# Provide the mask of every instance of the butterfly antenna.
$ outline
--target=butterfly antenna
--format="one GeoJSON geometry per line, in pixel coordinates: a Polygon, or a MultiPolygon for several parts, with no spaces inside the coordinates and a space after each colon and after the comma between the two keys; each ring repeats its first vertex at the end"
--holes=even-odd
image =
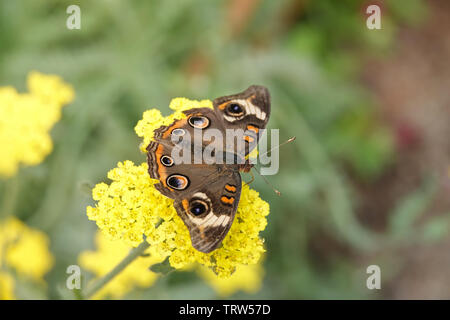
{"type": "MultiPolygon", "coordinates": [[[[269,185],[275,193],[279,196],[281,196],[281,192],[274,187],[256,168],[254,165],[253,167],[252,167],[255,171],[265,182],[265,183],[269,185]]],[[[259,155],[260,157],[265,155],[274,150],[282,146],[295,140],[296,139],[295,135],[284,142],[274,147],[260,155],[259,155]]]]}
{"type": "Polygon", "coordinates": [[[249,172],[251,175],[252,176],[250,181],[249,182],[245,182],[245,185],[250,185],[254,180],[254,176],[252,171],[249,171],[249,172]]]}
{"type": "Polygon", "coordinates": [[[276,189],[260,172],[253,166],[252,169],[254,169],[256,173],[258,173],[259,176],[263,178],[262,179],[266,182],[265,183],[269,185],[275,193],[279,196],[281,196],[281,192],[276,189]]]}
{"type": "Polygon", "coordinates": [[[263,156],[276,149],[280,148],[282,146],[295,140],[297,138],[294,136],[292,137],[280,144],[276,146],[275,146],[269,150],[258,156],[263,156]]]}

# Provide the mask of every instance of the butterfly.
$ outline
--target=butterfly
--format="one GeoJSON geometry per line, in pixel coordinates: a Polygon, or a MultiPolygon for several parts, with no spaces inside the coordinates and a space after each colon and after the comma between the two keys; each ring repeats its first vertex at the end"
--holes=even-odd
{"type": "Polygon", "coordinates": [[[206,108],[196,108],[184,111],[185,118],[177,120],[167,126],[162,126],[155,130],[153,140],[147,147],[148,172],[151,178],[159,180],[154,186],[160,193],[174,200],[174,207],[188,229],[193,247],[199,251],[208,253],[218,248],[232,225],[239,203],[242,186],[240,172],[248,172],[253,165],[244,158],[255,148],[263,130],[266,126],[270,115],[270,95],[268,89],[262,86],[253,85],[241,93],[220,97],[213,100],[214,109],[206,108]],[[224,139],[218,138],[213,141],[203,138],[199,146],[191,139],[180,143],[174,138],[187,137],[193,137],[196,131],[201,131],[204,137],[215,130],[226,135],[231,129],[239,131],[244,133],[236,145],[229,146],[224,139]],[[212,153],[214,159],[223,160],[233,159],[235,161],[213,161],[213,163],[196,163],[176,160],[174,156],[176,149],[181,146],[192,156],[198,151],[203,152],[213,144],[212,153]]]}

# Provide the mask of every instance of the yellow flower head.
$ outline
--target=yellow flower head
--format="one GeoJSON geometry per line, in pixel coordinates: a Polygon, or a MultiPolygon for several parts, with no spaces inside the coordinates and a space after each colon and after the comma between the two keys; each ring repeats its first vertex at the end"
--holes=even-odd
{"type": "Polygon", "coordinates": [[[200,276],[205,279],[208,284],[222,297],[227,297],[240,290],[250,293],[255,293],[260,290],[264,273],[263,266],[259,263],[254,265],[246,265],[238,266],[235,273],[230,277],[226,279],[220,278],[209,269],[204,267],[197,269],[200,276]]]}
{"type": "Polygon", "coordinates": [[[49,131],[60,118],[61,114],[61,108],[73,100],[74,94],[72,87],[62,81],[60,77],[53,75],[46,75],[36,72],[31,72],[27,78],[28,93],[19,94],[14,87],[0,87],[0,146],[0,176],[11,176],[15,174],[20,164],[33,165],[39,164],[52,151],[52,143],[49,131]]]}
{"type": "MultiPolygon", "coordinates": [[[[151,286],[157,278],[157,274],[148,269],[153,264],[162,262],[162,259],[151,253],[154,249],[150,248],[146,250],[149,255],[139,257],[131,263],[119,274],[115,277],[105,286],[93,296],[93,299],[100,299],[108,296],[114,299],[118,299],[128,293],[134,286],[145,287],[151,286]]],[[[129,253],[130,249],[123,241],[114,241],[109,239],[99,231],[96,236],[96,241],[97,251],[87,251],[82,253],[79,258],[79,262],[81,266],[93,272],[97,277],[101,277],[105,275],[129,253]]]]}
{"type": "Polygon", "coordinates": [[[14,281],[13,277],[9,274],[5,272],[0,271],[0,300],[13,300],[15,299],[14,292],[14,281]]]}
{"type": "MultiPolygon", "coordinates": [[[[173,200],[164,196],[153,187],[159,181],[151,179],[148,173],[148,166],[145,162],[138,166],[130,161],[125,161],[109,172],[108,176],[112,184],[100,183],[93,190],[93,197],[97,202],[95,207],[87,207],[88,218],[95,221],[100,229],[113,239],[122,239],[129,245],[136,247],[142,240],[144,235],[157,255],[163,258],[169,257],[170,265],[177,269],[181,269],[192,263],[196,262],[211,268],[219,277],[225,278],[231,276],[237,266],[256,264],[264,251],[263,242],[258,233],[263,230],[267,223],[266,217],[269,212],[269,204],[261,199],[256,191],[250,189],[247,185],[243,185],[238,209],[232,227],[223,241],[221,247],[210,253],[202,253],[192,247],[188,230],[181,219],[177,214],[173,206],[173,200]]],[[[138,134],[144,141],[140,149],[144,150],[153,137],[153,131],[163,125],[167,125],[183,117],[182,111],[193,108],[206,107],[212,107],[212,102],[208,100],[200,101],[194,101],[183,98],[173,99],[170,106],[176,112],[168,117],[163,117],[158,110],[150,110],[145,112],[143,118],[137,125],[135,129],[138,134]]]]}
{"type": "Polygon", "coordinates": [[[53,257],[48,249],[49,245],[49,240],[46,234],[40,231],[30,228],[16,218],[10,218],[0,225],[0,266],[5,265],[10,268],[14,268],[19,274],[30,278],[36,281],[42,281],[45,274],[50,270],[53,265],[53,257]]]}

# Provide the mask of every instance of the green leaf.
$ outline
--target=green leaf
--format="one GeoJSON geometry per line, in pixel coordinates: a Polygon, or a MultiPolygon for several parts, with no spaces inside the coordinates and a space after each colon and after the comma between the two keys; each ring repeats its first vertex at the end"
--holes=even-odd
{"type": "Polygon", "coordinates": [[[398,204],[390,216],[389,227],[391,236],[397,238],[403,238],[409,234],[412,230],[413,225],[419,216],[421,214],[426,210],[436,192],[436,183],[435,179],[429,179],[416,191],[409,194],[402,200],[398,202],[398,204]]]}
{"type": "Polygon", "coordinates": [[[427,222],[421,229],[422,237],[423,241],[430,242],[438,241],[443,239],[449,232],[450,222],[449,218],[450,214],[446,214],[443,216],[437,217],[427,222]]]}
{"type": "Polygon", "coordinates": [[[82,193],[90,197],[92,196],[92,190],[94,189],[95,185],[93,183],[85,181],[86,182],[80,182],[79,184],[79,188],[82,193]]]}
{"type": "Polygon", "coordinates": [[[167,257],[163,262],[156,264],[153,265],[149,267],[149,270],[153,272],[163,274],[161,275],[166,275],[175,270],[170,264],[169,260],[167,257]]]}

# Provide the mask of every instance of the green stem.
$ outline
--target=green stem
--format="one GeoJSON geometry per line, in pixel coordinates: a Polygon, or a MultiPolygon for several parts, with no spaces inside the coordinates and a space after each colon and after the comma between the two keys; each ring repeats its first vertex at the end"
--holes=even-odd
{"type": "Polygon", "coordinates": [[[84,292],[83,296],[86,298],[90,298],[91,297],[102,288],[117,275],[122,271],[132,262],[138,257],[141,256],[150,245],[145,239],[139,246],[131,250],[130,252],[118,265],[102,278],[98,280],[84,292]]]}
{"type": "Polygon", "coordinates": [[[6,188],[2,201],[3,202],[1,208],[0,214],[0,218],[5,218],[11,215],[15,214],[15,207],[16,205],[19,192],[19,180],[17,176],[9,178],[5,184],[5,188],[6,188]]]}

